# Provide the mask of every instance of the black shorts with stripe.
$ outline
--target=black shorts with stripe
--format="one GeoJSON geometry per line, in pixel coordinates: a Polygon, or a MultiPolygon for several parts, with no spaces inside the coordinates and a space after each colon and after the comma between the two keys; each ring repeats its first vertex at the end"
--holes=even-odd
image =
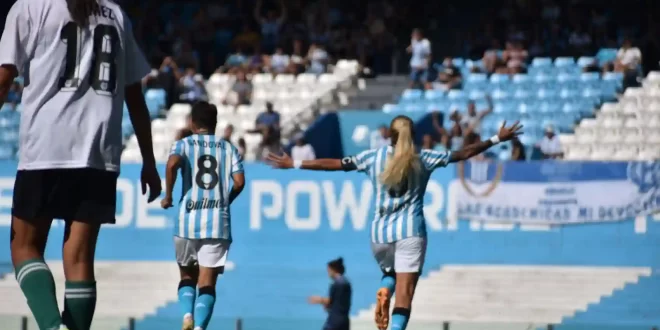
{"type": "Polygon", "coordinates": [[[118,175],[119,173],[89,168],[73,169],[19,170],[16,175],[13,193],[12,215],[28,222],[54,219],[71,220],[94,223],[115,223],[116,199],[116,190],[118,175]]]}

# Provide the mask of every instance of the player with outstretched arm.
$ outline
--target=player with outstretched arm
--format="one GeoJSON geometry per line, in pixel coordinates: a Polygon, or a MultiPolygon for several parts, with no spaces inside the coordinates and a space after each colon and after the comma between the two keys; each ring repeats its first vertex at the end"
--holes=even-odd
{"type": "Polygon", "coordinates": [[[193,105],[191,115],[191,129],[193,134],[175,142],[166,166],[166,195],[161,203],[163,208],[170,208],[173,203],[172,195],[178,169],[182,172],[182,194],[178,214],[174,228],[174,239],[176,259],[180,269],[181,279],[178,288],[178,295],[183,317],[183,330],[206,330],[211,318],[216,298],[216,282],[219,275],[223,274],[232,237],[230,219],[230,205],[244,188],[245,182],[242,160],[237,150],[230,142],[215,136],[217,121],[217,108],[206,102],[199,102],[193,105]]]}
{"type": "Polygon", "coordinates": [[[300,169],[326,171],[357,171],[365,173],[372,181],[375,193],[375,213],[370,228],[373,254],[383,273],[380,288],[377,293],[377,305],[375,313],[375,321],[378,328],[382,330],[387,329],[390,322],[389,308],[391,296],[396,292],[397,297],[391,319],[392,330],[403,330],[407,327],[415,288],[423,267],[426,250],[426,227],[423,212],[423,200],[427,184],[433,171],[450,163],[466,160],[485,151],[492,146],[501,142],[508,141],[523,133],[518,122],[507,128],[504,123],[497,134],[488,140],[469,145],[458,151],[437,151],[417,148],[414,144],[413,120],[405,116],[398,116],[391,121],[391,145],[365,151],[355,156],[338,159],[321,159],[305,161],[294,161],[287,155],[269,154],[268,159],[274,167],[284,169],[296,168],[300,169]]]}

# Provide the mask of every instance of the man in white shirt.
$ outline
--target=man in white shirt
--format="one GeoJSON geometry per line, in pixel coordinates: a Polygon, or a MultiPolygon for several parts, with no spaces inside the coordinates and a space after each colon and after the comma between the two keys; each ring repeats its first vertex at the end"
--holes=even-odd
{"type": "Polygon", "coordinates": [[[538,143],[536,147],[539,148],[543,155],[544,159],[557,159],[562,157],[563,153],[561,144],[558,137],[555,133],[554,126],[548,125],[545,130],[545,135],[542,140],[538,143]]]}
{"type": "Polygon", "coordinates": [[[297,136],[296,141],[296,145],[292,147],[291,154],[292,159],[295,161],[313,160],[316,159],[315,153],[313,147],[305,142],[304,138],[301,133],[301,135],[297,136]]]}
{"type": "Polygon", "coordinates": [[[115,222],[116,202],[116,188],[122,149],[122,114],[125,101],[144,161],[141,176],[143,194],[149,186],[149,203],[161,194],[161,180],[156,168],[152,145],[150,120],[142,91],[141,80],[150,73],[150,67],[134,38],[130,21],[119,5],[109,0],[17,0],[8,14],[0,43],[0,105],[4,101],[15,77],[22,74],[29,81],[24,90],[20,124],[19,161],[13,191],[11,253],[16,277],[39,328],[48,330],[69,329],[90,330],[96,303],[96,285],[94,271],[94,253],[101,224],[115,222]],[[44,261],[44,251],[53,219],[63,219],[65,223],[63,253],[64,272],[66,279],[64,294],[64,311],[60,315],[52,273],[44,261]]]}
{"type": "Polygon", "coordinates": [[[411,43],[407,48],[407,52],[411,54],[410,65],[411,70],[410,77],[410,88],[414,88],[416,84],[422,84],[425,88],[429,89],[433,88],[428,81],[428,73],[431,57],[431,44],[429,40],[423,37],[423,35],[420,29],[414,29],[411,38],[411,43]]]}
{"type": "Polygon", "coordinates": [[[391,142],[389,135],[389,128],[385,125],[381,125],[378,130],[371,133],[370,142],[370,149],[377,149],[386,146],[390,146],[391,142]]]}
{"type": "Polygon", "coordinates": [[[632,41],[629,39],[625,39],[621,47],[618,51],[615,65],[618,70],[616,71],[628,71],[626,70],[636,71],[642,60],[642,55],[640,49],[632,46],[632,41]]]}

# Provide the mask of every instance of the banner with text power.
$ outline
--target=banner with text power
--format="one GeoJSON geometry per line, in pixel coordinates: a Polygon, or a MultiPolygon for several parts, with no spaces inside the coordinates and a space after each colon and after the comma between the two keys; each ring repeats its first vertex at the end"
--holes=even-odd
{"type": "Polygon", "coordinates": [[[452,217],[463,219],[493,222],[508,222],[536,224],[565,224],[621,221],[639,216],[649,215],[660,210],[660,162],[613,162],[609,163],[593,162],[559,162],[549,161],[528,163],[511,162],[505,163],[467,162],[456,165],[456,179],[450,186],[449,191],[452,217]]]}

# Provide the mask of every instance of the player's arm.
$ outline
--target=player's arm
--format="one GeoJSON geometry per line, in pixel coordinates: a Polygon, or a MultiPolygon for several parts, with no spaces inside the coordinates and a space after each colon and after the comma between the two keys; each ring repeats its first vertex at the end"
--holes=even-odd
{"type": "Polygon", "coordinates": [[[375,154],[375,150],[369,150],[355,156],[351,156],[340,159],[321,159],[298,161],[292,160],[285,152],[281,155],[269,154],[267,159],[274,167],[282,169],[298,168],[301,169],[321,171],[365,171],[370,163],[369,159],[373,158],[373,154],[375,154]]]}
{"type": "Polygon", "coordinates": [[[309,297],[308,302],[311,304],[316,304],[321,305],[326,308],[329,306],[331,301],[329,297],[314,296],[310,296],[312,297],[309,297]]]}
{"type": "Polygon", "coordinates": [[[166,193],[165,199],[172,199],[173,190],[177,177],[177,172],[181,167],[183,161],[183,157],[177,154],[173,154],[169,156],[166,166],[166,184],[165,195],[166,193]]]}
{"type": "Polygon", "coordinates": [[[32,23],[30,19],[26,1],[17,1],[11,8],[6,18],[6,23],[0,41],[0,104],[4,103],[15,78],[19,75],[19,70],[22,70],[25,64],[28,60],[29,54],[34,46],[34,43],[31,37],[32,23]]]}
{"type": "Polygon", "coordinates": [[[466,146],[459,150],[451,152],[449,155],[449,163],[463,161],[475,156],[485,151],[497,143],[508,141],[517,136],[522,135],[522,127],[517,120],[512,126],[506,127],[506,122],[503,123],[497,135],[494,136],[488,140],[482,141],[466,146]]]}
{"type": "Polygon", "coordinates": [[[237,148],[232,146],[232,160],[231,171],[233,183],[232,188],[229,194],[229,204],[232,204],[234,200],[238,197],[243,190],[245,186],[245,179],[243,163],[243,159],[239,154],[237,148]]]}

